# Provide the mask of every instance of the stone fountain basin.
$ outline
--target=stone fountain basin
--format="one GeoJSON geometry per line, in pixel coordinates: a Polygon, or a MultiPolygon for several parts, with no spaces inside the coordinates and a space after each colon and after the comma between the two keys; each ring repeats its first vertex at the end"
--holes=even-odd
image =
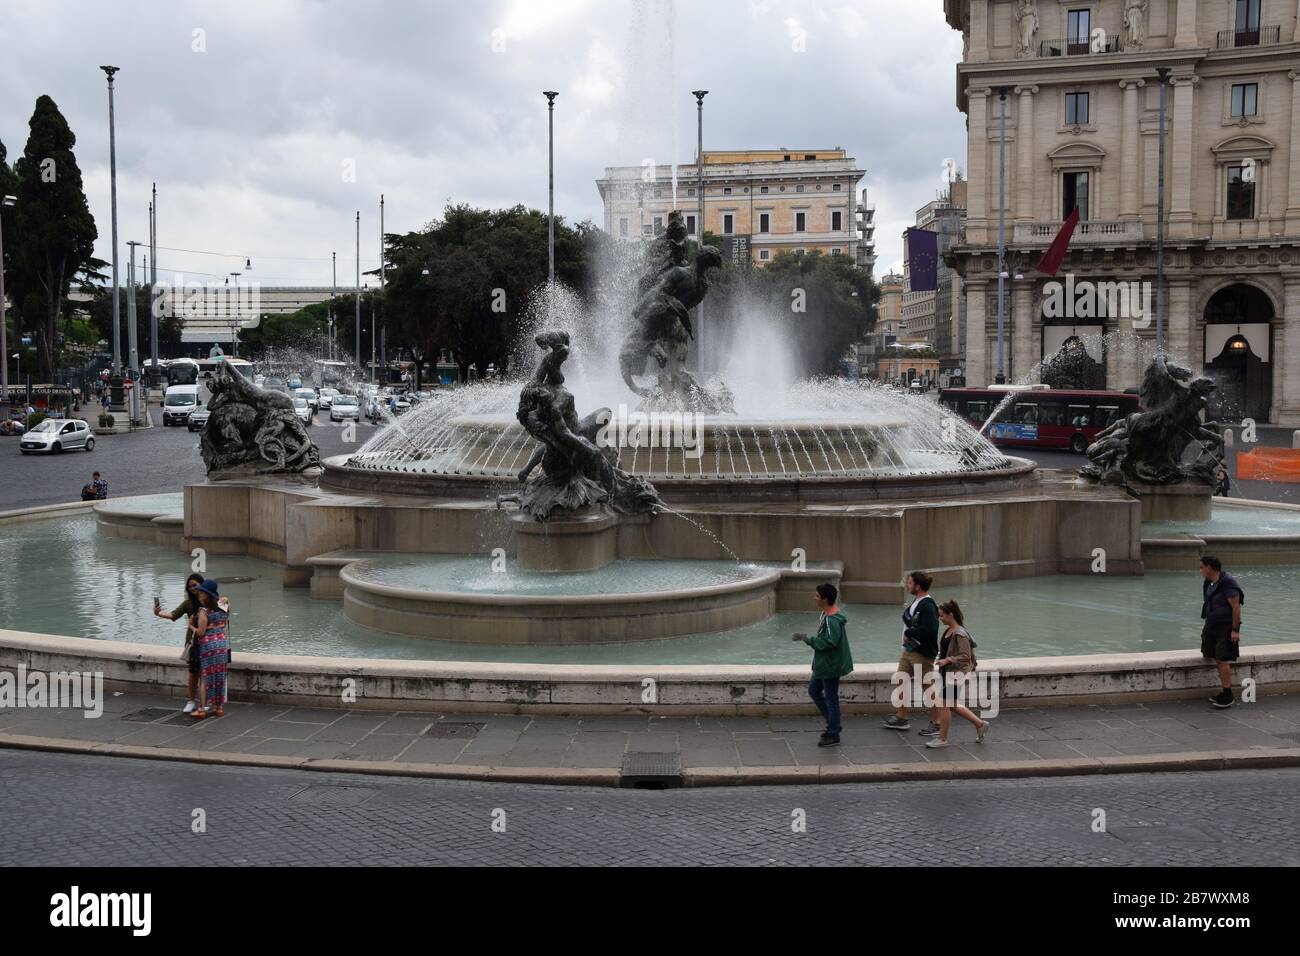
{"type": "Polygon", "coordinates": [[[592,644],[650,640],[730,630],[762,621],[776,612],[782,581],[813,576],[820,581],[840,578],[839,568],[819,567],[797,572],[782,566],[725,561],[625,559],[596,570],[579,572],[529,572],[512,565],[494,573],[489,558],[416,555],[350,560],[337,571],[346,619],[377,631],[441,640],[496,644],[592,644]]]}

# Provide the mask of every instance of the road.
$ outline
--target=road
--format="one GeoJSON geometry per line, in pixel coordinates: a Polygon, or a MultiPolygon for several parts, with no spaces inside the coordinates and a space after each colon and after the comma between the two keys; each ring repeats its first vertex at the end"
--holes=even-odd
{"type": "Polygon", "coordinates": [[[650,791],[552,787],[199,765],[23,751],[0,751],[0,860],[13,864],[116,866],[149,865],[595,865],[1177,865],[1300,865],[1300,836],[1294,803],[1300,769],[974,781],[650,791]],[[207,832],[192,832],[196,809],[202,811],[207,832]],[[1105,832],[1093,832],[1099,809],[1105,813],[1105,832]],[[807,832],[794,832],[802,818],[807,832]]]}

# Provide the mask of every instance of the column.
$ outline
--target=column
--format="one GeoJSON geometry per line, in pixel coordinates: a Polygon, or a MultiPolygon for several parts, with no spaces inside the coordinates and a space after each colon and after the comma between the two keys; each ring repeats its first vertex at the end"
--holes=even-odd
{"type": "Polygon", "coordinates": [[[1289,158],[1285,173],[1287,180],[1286,234],[1291,237],[1300,234],[1300,81],[1300,72],[1290,70],[1287,75],[1292,84],[1291,89],[1290,133],[1289,138],[1289,158]]]}
{"type": "Polygon", "coordinates": [[[1035,346],[1033,303],[1034,299],[1032,280],[1025,279],[1015,283],[1011,295],[1013,320],[1012,355],[1008,377],[1008,382],[1027,383],[1040,356],[1035,346]]]}
{"type": "Polygon", "coordinates": [[[988,99],[992,92],[988,87],[967,90],[968,102],[968,176],[967,241],[971,246],[988,244],[987,225],[989,213],[988,175],[989,171],[987,126],[988,122],[988,99]]]}
{"type": "Polygon", "coordinates": [[[1173,85],[1172,129],[1166,140],[1169,167],[1167,174],[1166,187],[1169,200],[1168,235],[1173,238],[1191,238],[1193,222],[1192,195],[1194,146],[1194,88],[1199,79],[1194,76],[1184,76],[1171,81],[1173,85]]]}
{"type": "Polygon", "coordinates": [[[1122,109],[1120,180],[1120,219],[1134,219],[1140,215],[1138,188],[1142,175],[1139,153],[1140,130],[1139,125],[1139,89],[1145,84],[1143,79],[1119,80],[1123,102],[1122,109]]]}
{"type": "Polygon", "coordinates": [[[965,358],[966,380],[968,387],[985,387],[990,381],[987,364],[986,305],[986,280],[966,282],[966,349],[965,358]]]}
{"type": "Polygon", "coordinates": [[[1165,317],[1166,321],[1165,334],[1165,350],[1177,360],[1186,363],[1197,372],[1201,363],[1195,362],[1191,339],[1193,324],[1190,313],[1191,284],[1189,279],[1170,279],[1166,273],[1167,291],[1165,317]]]}
{"type": "Polygon", "coordinates": [[[1016,222],[1030,222],[1034,217],[1034,132],[1033,99],[1039,86],[1016,86],[1013,91],[1019,95],[1015,127],[1017,158],[1014,207],[1016,222]]]}
{"type": "Polygon", "coordinates": [[[1273,373],[1274,381],[1282,380],[1281,407],[1273,409],[1277,424],[1291,428],[1300,427],[1300,348],[1294,347],[1300,344],[1300,275],[1284,278],[1283,316],[1276,320],[1275,337],[1280,331],[1282,342],[1275,341],[1271,357],[1274,363],[1273,373]]]}
{"type": "Polygon", "coordinates": [[[1197,34],[1197,0],[1177,0],[1177,10],[1176,29],[1174,43],[1174,47],[1196,47],[1200,45],[1197,34]]]}

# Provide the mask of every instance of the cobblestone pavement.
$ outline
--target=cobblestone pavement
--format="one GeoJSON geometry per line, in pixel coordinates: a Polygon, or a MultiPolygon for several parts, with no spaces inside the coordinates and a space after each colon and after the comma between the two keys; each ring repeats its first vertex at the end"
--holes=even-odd
{"type": "Polygon", "coordinates": [[[448,864],[1028,865],[1093,866],[1097,865],[1244,866],[1300,864],[1300,811],[1295,804],[1300,769],[1009,780],[638,791],[395,778],[133,760],[0,750],[0,861],[10,865],[425,865],[448,864]],[[1105,814],[1105,832],[1093,831],[1100,810],[1105,814]],[[201,810],[206,832],[193,832],[201,810]]]}
{"type": "Polygon", "coordinates": [[[1204,698],[1143,704],[1005,709],[993,720],[986,744],[976,744],[972,727],[955,719],[949,749],[930,750],[918,732],[929,720],[914,714],[909,732],[885,730],[879,716],[847,716],[841,747],[820,749],[816,744],[823,725],[817,716],[749,717],[548,716],[390,712],[230,703],[225,716],[197,722],[180,713],[176,698],[109,693],[100,719],[86,719],[78,709],[0,709],[0,735],[47,737],[161,748],[308,758],[503,767],[620,768],[627,753],[677,754],[682,768],[832,766],[1077,759],[1177,753],[1293,749],[1300,743],[1300,695],[1274,695],[1224,711],[1213,710],[1204,698]]]}

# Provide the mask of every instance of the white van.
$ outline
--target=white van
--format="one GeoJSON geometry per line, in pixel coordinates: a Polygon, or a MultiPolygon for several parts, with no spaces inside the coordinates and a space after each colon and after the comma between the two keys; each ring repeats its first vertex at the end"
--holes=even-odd
{"type": "Polygon", "coordinates": [[[189,416],[200,404],[198,397],[198,386],[192,384],[171,386],[166,389],[163,407],[163,425],[168,426],[174,424],[186,424],[189,416]]]}

